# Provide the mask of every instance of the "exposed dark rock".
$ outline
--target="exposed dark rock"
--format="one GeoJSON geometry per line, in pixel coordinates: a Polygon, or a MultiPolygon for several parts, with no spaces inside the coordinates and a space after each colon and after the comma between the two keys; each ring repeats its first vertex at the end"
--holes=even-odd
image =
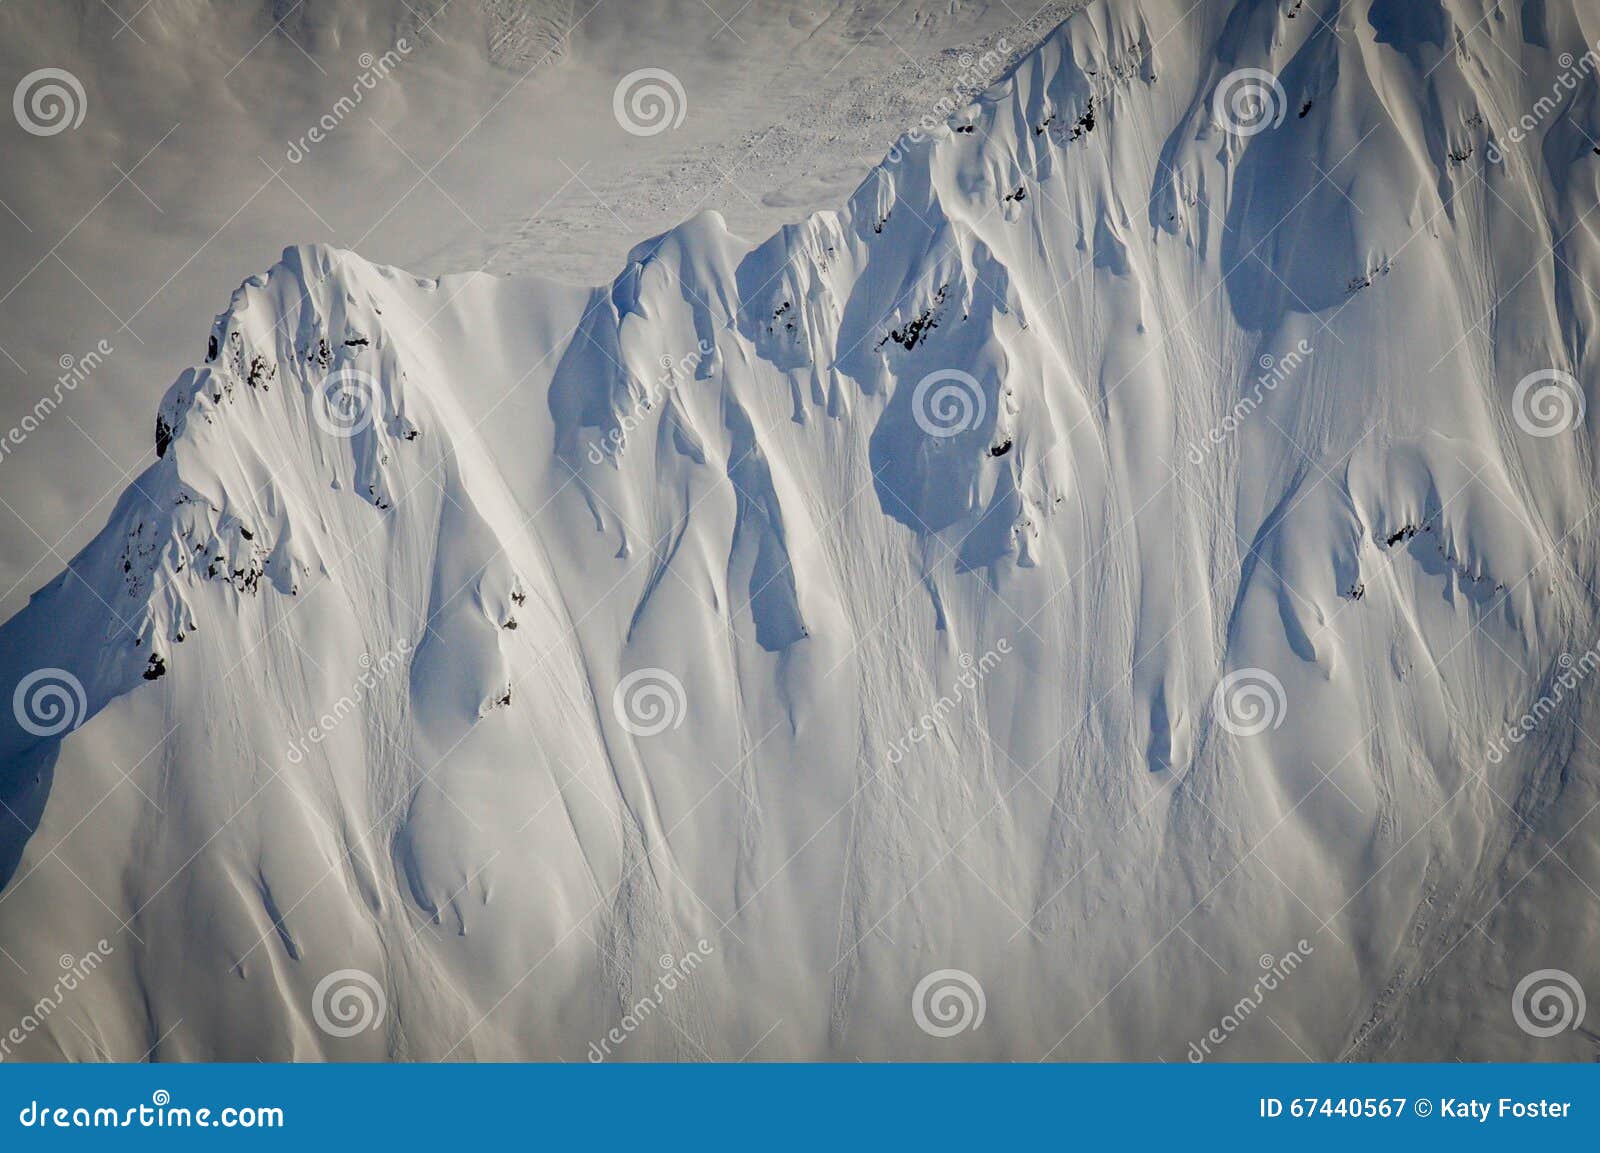
{"type": "MultiPolygon", "coordinates": [[[[933,329],[938,326],[938,309],[944,303],[948,285],[941,287],[935,295],[933,305],[901,329],[892,329],[886,339],[893,340],[909,351],[933,329]]],[[[878,347],[881,347],[884,341],[880,341],[878,347]]]]}
{"type": "Polygon", "coordinates": [[[1385,547],[1392,547],[1399,543],[1409,541],[1419,533],[1428,531],[1429,526],[1425,523],[1420,525],[1407,524],[1389,535],[1385,541],[1385,547]]]}
{"type": "Polygon", "coordinates": [[[256,354],[251,359],[247,376],[247,383],[253,388],[257,388],[263,391],[268,391],[268,383],[276,377],[277,367],[273,365],[261,354],[256,354]]]}
{"type": "Polygon", "coordinates": [[[1072,126],[1068,135],[1069,142],[1075,142],[1093,131],[1096,125],[1095,97],[1091,94],[1084,112],[1072,126]]]}

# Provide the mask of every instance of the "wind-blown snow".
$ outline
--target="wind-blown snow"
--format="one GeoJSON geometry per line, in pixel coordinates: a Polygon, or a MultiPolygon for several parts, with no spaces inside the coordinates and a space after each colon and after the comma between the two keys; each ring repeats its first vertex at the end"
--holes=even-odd
{"type": "MultiPolygon", "coordinates": [[[[1595,758],[1585,656],[1599,640],[1592,425],[1532,435],[1521,380],[1567,372],[1593,397],[1590,213],[1600,172],[1592,77],[1523,144],[1510,131],[1600,30],[1577,2],[1092,3],[948,125],[902,143],[844,205],[749,244],[708,212],[635,249],[615,282],[592,290],[482,275],[422,279],[325,246],[299,247],[239,290],[155,418],[162,457],[129,488],[100,536],[0,632],[0,687],[57,667],[85,686],[87,721],[63,740],[0,724],[6,828],[0,942],[31,972],[107,939],[111,960],[25,1051],[71,1057],[582,1058],[628,1016],[616,1057],[1184,1058],[1281,956],[1305,961],[1219,1049],[1222,1058],[1585,1057],[1593,1034],[1532,1037],[1510,1013],[1511,990],[1530,969],[1559,968],[1596,988],[1595,758]],[[941,1038],[911,1011],[919,980],[959,968],[985,990],[982,1027],[941,1038]],[[319,981],[343,968],[370,973],[387,1002],[379,1028],[338,1037],[313,1012],[319,981]],[[1279,78],[1283,123],[1250,136],[1225,130],[1212,94],[1245,67],[1279,78]],[[632,1007],[703,940],[709,956],[640,1022],[632,1007]],[[1554,695],[1519,741],[1495,742],[1554,695]]],[[[0,982],[0,1018],[23,1014],[37,992],[0,982]]]]}

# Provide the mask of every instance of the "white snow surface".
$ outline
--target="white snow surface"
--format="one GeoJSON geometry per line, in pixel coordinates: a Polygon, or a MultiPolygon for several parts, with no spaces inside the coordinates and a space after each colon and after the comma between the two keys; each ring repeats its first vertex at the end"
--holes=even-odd
{"type": "Polygon", "coordinates": [[[269,267],[288,241],[332,244],[427,275],[482,269],[500,275],[529,272],[586,285],[613,278],[629,248],[704,208],[719,209],[742,235],[764,236],[809,211],[840,204],[903,131],[933,109],[959,78],[973,95],[1083,0],[1059,0],[1019,14],[1002,0],[759,0],[722,16],[702,0],[8,0],[0,6],[0,75],[6,93],[41,66],[67,68],[83,86],[80,127],[41,138],[0,116],[0,436],[24,424],[57,380],[63,355],[80,359],[104,339],[114,350],[20,446],[4,442],[0,522],[0,619],[16,614],[32,591],[93,537],[124,488],[152,460],[148,416],[173,378],[199,353],[195,318],[209,316],[244,275],[269,267]],[[629,134],[614,116],[614,89],[625,74],[667,66],[683,86],[683,123],[654,137],[629,134]]]}
{"type": "Polygon", "coordinates": [[[100,534],[0,632],[0,687],[57,667],[85,686],[87,718],[66,737],[41,738],[1,716],[0,944],[27,974],[0,977],[0,1022],[25,1015],[63,956],[109,943],[108,960],[19,1050],[32,1058],[584,1059],[613,1030],[610,1058],[1178,1059],[1228,1017],[1218,1059],[1588,1059],[1593,1028],[1540,1039],[1516,1024],[1511,990],[1532,969],[1559,968],[1600,992],[1594,692],[1578,675],[1597,640],[1594,421],[1538,437],[1518,423],[1517,384],[1538,370],[1569,372],[1593,402],[1599,108],[1590,76],[1520,144],[1509,131],[1600,34],[1593,5],[1482,0],[1099,0],[1069,18],[951,123],[901,143],[845,203],[751,243],[709,211],[634,249],[616,280],[595,289],[484,273],[423,279],[325,245],[296,247],[237,292],[210,332],[214,352],[173,384],[156,415],[163,455],[131,484],[100,534]],[[1219,126],[1212,92],[1242,67],[1276,74],[1288,101],[1281,125],[1248,137],[1219,126]],[[960,969],[985,991],[982,1025],[945,1038],[918,1025],[913,990],[937,969],[960,969]],[[376,1027],[341,1037],[316,1020],[317,985],[345,968],[370,974],[386,1004],[376,1027]],[[1245,675],[1268,685],[1266,726],[1224,724],[1214,700],[1245,675]],[[954,436],[926,432],[928,375],[959,371],[939,413],[975,418],[954,436]],[[1304,960],[1253,1013],[1236,1006],[1291,951],[1304,960]],[[657,999],[658,978],[697,947],[707,959],[657,999]],[[1488,755],[1505,728],[1555,696],[1503,755],[1488,755]],[[371,405],[345,412],[325,399],[340,382],[371,405]]]}

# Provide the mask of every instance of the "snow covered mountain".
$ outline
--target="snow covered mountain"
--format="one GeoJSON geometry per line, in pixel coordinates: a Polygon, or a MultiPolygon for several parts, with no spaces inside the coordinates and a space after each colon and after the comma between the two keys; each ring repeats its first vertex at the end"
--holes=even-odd
{"type": "Polygon", "coordinates": [[[299,247],[239,290],[153,421],[160,460],[133,483],[97,539],[0,631],[0,795],[10,813],[0,835],[0,1021],[28,1019],[6,1056],[154,1058],[1588,1058],[1599,1040],[1580,1005],[1600,983],[1593,671],[1600,665],[1593,399],[1600,12],[1581,0],[1099,0],[1069,18],[973,104],[904,138],[847,203],[751,245],[708,212],[635,250],[616,281],[593,290],[482,275],[421,279],[327,247],[299,247]],[[62,971],[76,979],[47,1014],[36,1007],[62,971]]]}

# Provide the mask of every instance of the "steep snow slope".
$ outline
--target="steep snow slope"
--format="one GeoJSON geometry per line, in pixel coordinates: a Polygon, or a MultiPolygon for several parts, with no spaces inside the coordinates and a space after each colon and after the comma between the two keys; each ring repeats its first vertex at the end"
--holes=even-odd
{"type": "MultiPolygon", "coordinates": [[[[165,388],[193,356],[194,317],[210,315],[243,274],[269,266],[288,239],[328,243],[427,274],[478,269],[592,283],[612,277],[629,248],[704,206],[719,209],[745,233],[762,237],[802,213],[841,202],[888,147],[1002,33],[1018,48],[1032,45],[1067,12],[1056,0],[1020,27],[1003,0],[839,0],[763,0],[718,14],[702,0],[339,0],[9,0],[0,6],[0,76],[6,96],[41,67],[68,69],[82,86],[78,128],[35,137],[11,114],[0,118],[0,436],[20,426],[25,443],[0,440],[0,465],[13,474],[0,503],[0,618],[7,618],[103,524],[120,491],[151,462],[147,420],[165,388]],[[636,68],[668,67],[684,88],[682,124],[653,137],[632,136],[614,117],[613,89],[636,68]],[[103,339],[112,349],[40,427],[27,419],[61,373],[61,357],[84,358],[103,339]]],[[[998,78],[1008,53],[966,88],[969,94],[998,78]]]]}
{"type": "Polygon", "coordinates": [[[1536,969],[1597,989],[1592,674],[1597,662],[1591,349],[1597,155],[1593,75],[1557,80],[1600,36],[1600,18],[1573,2],[1147,0],[1089,5],[948,125],[903,140],[849,201],[751,246],[709,212],[636,249],[615,282],[592,291],[478,275],[422,280],[326,247],[298,248],[238,292],[155,419],[159,451],[94,543],[1,632],[0,680],[39,710],[0,729],[8,825],[0,940],[17,965],[0,985],[0,1015],[27,1013],[64,957],[100,948],[106,961],[18,1050],[37,1057],[697,1057],[1162,1058],[1222,1057],[1589,1057],[1592,1031],[1536,1035],[1512,990],[1536,969]],[[69,676],[51,715],[39,669],[69,676]]]}

